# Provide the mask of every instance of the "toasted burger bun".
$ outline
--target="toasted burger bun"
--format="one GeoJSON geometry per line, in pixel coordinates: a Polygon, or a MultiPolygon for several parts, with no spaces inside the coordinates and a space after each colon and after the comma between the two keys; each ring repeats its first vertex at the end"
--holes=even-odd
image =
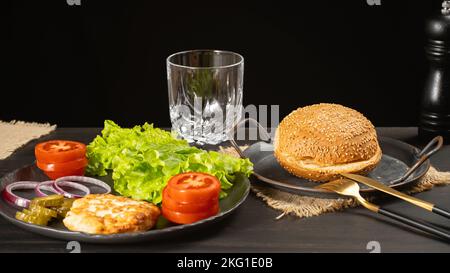
{"type": "Polygon", "coordinates": [[[297,109],[284,118],[277,128],[274,141],[274,154],[281,166],[294,175],[316,181],[327,181],[338,177],[338,173],[365,173],[375,168],[381,158],[382,153],[377,140],[377,135],[374,127],[370,121],[357,111],[337,104],[331,104],[321,103],[297,109]]]}

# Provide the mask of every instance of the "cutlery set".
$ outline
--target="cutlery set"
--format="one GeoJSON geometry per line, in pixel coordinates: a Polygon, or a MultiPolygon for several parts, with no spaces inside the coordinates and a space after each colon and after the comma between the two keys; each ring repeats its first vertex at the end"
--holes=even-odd
{"type": "MultiPolygon", "coordinates": [[[[363,198],[360,193],[360,189],[358,182],[372,188],[396,197],[401,199],[421,208],[447,218],[450,219],[450,212],[433,204],[433,203],[416,198],[396,190],[371,178],[365,176],[354,174],[345,174],[341,174],[342,178],[317,186],[316,188],[327,190],[336,193],[340,195],[353,197],[356,201],[366,208],[376,213],[380,214],[397,221],[420,230],[448,240],[450,240],[450,234],[436,228],[428,224],[422,223],[392,211],[386,209],[372,203],[363,198]]],[[[436,139],[441,142],[441,137],[436,139]]]]}

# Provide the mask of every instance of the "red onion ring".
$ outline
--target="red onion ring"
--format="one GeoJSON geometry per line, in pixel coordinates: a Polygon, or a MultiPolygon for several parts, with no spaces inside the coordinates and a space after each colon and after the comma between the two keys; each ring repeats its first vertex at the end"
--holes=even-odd
{"type": "Polygon", "coordinates": [[[90,194],[90,189],[87,187],[81,184],[71,181],[69,181],[57,179],[58,180],[52,181],[52,185],[55,190],[60,194],[63,194],[65,197],[70,198],[80,198],[85,196],[86,195],[90,194]],[[86,194],[82,195],[81,195],[70,193],[62,189],[61,186],[66,186],[83,191],[86,194]]]}
{"type": "MultiPolygon", "coordinates": [[[[57,194],[62,194],[67,197],[70,198],[75,198],[76,195],[68,193],[64,191],[60,191],[54,188],[54,182],[52,179],[51,181],[47,181],[43,182],[40,183],[36,186],[35,191],[38,196],[46,196],[48,195],[41,191],[43,190],[48,191],[57,194]]],[[[65,186],[80,190],[86,193],[84,194],[86,195],[90,193],[90,189],[83,185],[74,182],[64,181],[63,181],[59,183],[61,186],[65,186]]]]}
{"type": "Polygon", "coordinates": [[[35,189],[38,184],[39,186],[39,182],[29,181],[18,181],[20,182],[15,182],[7,185],[3,191],[2,194],[4,199],[8,202],[14,205],[21,207],[28,207],[30,203],[30,200],[16,195],[11,191],[18,189],[35,189]]]}
{"type": "Polygon", "coordinates": [[[51,180],[49,181],[45,181],[40,183],[36,186],[34,190],[38,197],[46,196],[48,195],[41,191],[43,190],[48,191],[57,194],[61,194],[52,187],[53,181],[51,180]]]}
{"type": "Polygon", "coordinates": [[[68,198],[79,198],[84,196],[70,193],[62,189],[61,186],[65,186],[80,190],[86,193],[84,195],[90,194],[89,188],[81,184],[77,183],[78,182],[86,183],[96,185],[106,190],[105,194],[110,193],[111,191],[111,187],[103,181],[96,179],[88,177],[82,176],[65,176],[67,177],[62,177],[54,181],[34,182],[36,181],[20,181],[8,184],[2,192],[2,198],[13,205],[20,207],[28,207],[30,203],[30,200],[19,196],[13,193],[13,190],[20,189],[34,189],[38,196],[46,196],[46,194],[42,192],[42,190],[49,191],[58,194],[62,194],[68,198]]]}
{"type": "Polygon", "coordinates": [[[58,184],[63,182],[78,182],[96,185],[102,188],[106,191],[104,194],[110,193],[111,192],[111,188],[109,185],[102,181],[94,178],[83,176],[67,176],[56,179],[54,183],[54,187],[58,190],[60,188],[58,184]]]}

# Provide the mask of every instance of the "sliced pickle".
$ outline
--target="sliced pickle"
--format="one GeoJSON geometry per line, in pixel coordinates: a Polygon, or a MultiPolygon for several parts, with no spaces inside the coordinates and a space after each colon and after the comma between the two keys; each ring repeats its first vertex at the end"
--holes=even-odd
{"type": "Polygon", "coordinates": [[[46,226],[47,225],[50,218],[49,217],[41,216],[36,216],[31,214],[26,213],[29,212],[30,213],[31,213],[31,211],[25,210],[23,211],[28,211],[26,212],[19,212],[19,210],[16,214],[15,218],[19,220],[33,224],[44,226],[46,226]]]}
{"type": "Polygon", "coordinates": [[[42,206],[34,204],[30,204],[29,209],[33,214],[56,218],[58,214],[57,211],[54,210],[49,208],[46,208],[42,206]]]}
{"type": "Polygon", "coordinates": [[[23,209],[22,212],[23,213],[27,215],[29,215],[33,216],[33,212],[32,214],[31,210],[25,209],[23,209]]]}
{"type": "Polygon", "coordinates": [[[54,207],[50,208],[58,212],[58,218],[65,218],[68,211],[70,211],[71,208],[73,203],[76,200],[73,198],[67,198],[69,199],[64,199],[63,203],[59,206],[58,207],[54,207]]]}
{"type": "Polygon", "coordinates": [[[75,198],[66,198],[65,200],[64,198],[62,205],[61,203],[61,207],[65,207],[70,209],[72,207],[73,203],[75,200],[75,198]]]}
{"type": "Polygon", "coordinates": [[[63,218],[65,218],[67,214],[70,210],[70,208],[66,207],[60,207],[58,208],[57,209],[58,217],[63,218]]]}
{"type": "Polygon", "coordinates": [[[32,199],[28,208],[17,212],[15,217],[19,220],[30,223],[39,225],[46,226],[52,218],[64,218],[70,210],[75,199],[71,198],[67,199],[62,195],[50,195],[43,197],[39,197],[32,199]]]}
{"type": "Polygon", "coordinates": [[[45,207],[54,207],[59,206],[63,203],[64,199],[64,196],[62,195],[48,195],[50,196],[39,197],[32,199],[30,205],[39,205],[45,207]]]}
{"type": "Polygon", "coordinates": [[[72,207],[74,202],[77,199],[73,198],[69,198],[71,199],[65,199],[63,203],[61,209],[63,218],[64,217],[66,217],[67,212],[69,212],[72,207]]]}
{"type": "Polygon", "coordinates": [[[40,218],[44,218],[51,219],[52,217],[47,215],[41,214],[38,213],[38,212],[27,209],[23,209],[22,212],[23,213],[27,215],[40,218]]]}

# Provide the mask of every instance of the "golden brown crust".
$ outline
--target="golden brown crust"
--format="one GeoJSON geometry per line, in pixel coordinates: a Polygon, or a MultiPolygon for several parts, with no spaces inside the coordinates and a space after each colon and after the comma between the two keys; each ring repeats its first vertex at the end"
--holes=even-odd
{"type": "Polygon", "coordinates": [[[317,181],[326,181],[336,177],[338,173],[348,172],[353,173],[362,173],[367,172],[374,168],[381,159],[381,150],[378,143],[375,129],[371,122],[357,111],[337,104],[328,104],[322,103],[297,109],[283,119],[276,131],[274,143],[274,154],[279,163],[287,170],[295,175],[317,181]]]}
{"type": "Polygon", "coordinates": [[[109,234],[129,232],[144,231],[152,228],[155,224],[160,214],[159,208],[153,204],[143,201],[138,201],[123,197],[109,194],[91,194],[82,198],[75,200],[71,208],[63,222],[66,227],[70,230],[94,234],[109,234]]]}

